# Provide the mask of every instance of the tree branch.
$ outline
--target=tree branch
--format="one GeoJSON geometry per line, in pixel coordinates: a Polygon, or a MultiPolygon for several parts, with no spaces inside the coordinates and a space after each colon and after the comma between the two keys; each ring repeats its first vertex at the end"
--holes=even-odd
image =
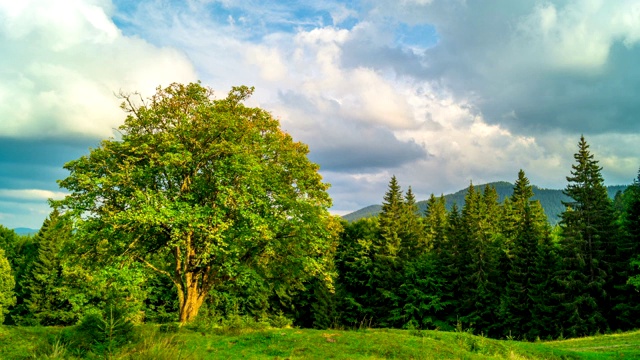
{"type": "Polygon", "coordinates": [[[141,257],[140,256],[136,256],[136,258],[146,266],[155,271],[161,274],[168,276],[173,281],[174,279],[172,275],[168,272],[164,270],[158,268],[141,257]]]}

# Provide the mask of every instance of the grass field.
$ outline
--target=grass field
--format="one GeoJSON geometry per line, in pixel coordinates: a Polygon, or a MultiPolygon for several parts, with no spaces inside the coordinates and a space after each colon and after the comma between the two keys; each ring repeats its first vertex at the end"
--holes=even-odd
{"type": "Polygon", "coordinates": [[[560,341],[527,343],[523,342],[494,340],[466,333],[427,331],[372,329],[353,331],[296,329],[266,329],[262,330],[206,331],[184,328],[175,328],[170,332],[162,332],[158,326],[146,325],[136,328],[136,340],[114,349],[80,353],[63,340],[64,328],[25,327],[0,327],[0,359],[7,359],[192,359],[512,359],[640,359],[640,331],[560,341]]]}

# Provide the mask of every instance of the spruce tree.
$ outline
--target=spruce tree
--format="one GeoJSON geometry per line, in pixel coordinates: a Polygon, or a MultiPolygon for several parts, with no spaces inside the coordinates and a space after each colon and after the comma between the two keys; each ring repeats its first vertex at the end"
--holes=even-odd
{"type": "Polygon", "coordinates": [[[417,206],[415,197],[410,186],[405,194],[403,208],[404,210],[401,219],[402,230],[400,235],[402,243],[401,244],[401,257],[406,261],[410,261],[427,252],[428,245],[425,240],[424,229],[424,225],[419,213],[418,206],[417,206]]]}
{"type": "Polygon", "coordinates": [[[406,241],[405,237],[406,233],[407,207],[400,187],[394,175],[390,181],[383,203],[379,219],[380,236],[373,247],[374,253],[372,277],[369,285],[375,290],[372,297],[376,316],[377,325],[384,327],[391,327],[400,324],[397,316],[392,316],[391,311],[402,306],[400,297],[396,291],[403,281],[400,275],[403,271],[404,260],[402,254],[403,246],[406,241]]]}
{"type": "Polygon", "coordinates": [[[537,278],[537,266],[540,243],[549,233],[548,223],[539,201],[532,201],[533,189],[525,175],[523,170],[520,170],[514,188],[512,196],[508,200],[509,216],[505,218],[506,226],[509,230],[507,239],[502,252],[508,251],[510,255],[502,257],[508,259],[503,269],[504,278],[506,278],[505,290],[502,294],[501,301],[501,317],[505,335],[523,337],[532,336],[532,311],[534,304],[533,297],[541,297],[533,291],[542,290],[541,288],[534,289],[537,278]]]}
{"type": "Polygon", "coordinates": [[[379,233],[378,217],[362,218],[352,223],[345,223],[340,238],[335,257],[335,263],[338,276],[336,283],[336,295],[339,317],[342,324],[348,327],[356,327],[370,324],[376,316],[373,300],[376,294],[376,289],[372,286],[374,255],[374,244],[378,241],[379,233]]]}
{"type": "Polygon", "coordinates": [[[78,314],[73,310],[72,305],[69,301],[70,289],[64,273],[63,244],[68,241],[71,235],[70,223],[64,220],[55,209],[44,222],[42,227],[35,238],[38,249],[37,256],[30,273],[26,275],[22,286],[25,291],[24,304],[29,313],[40,325],[66,325],[74,323],[77,319],[78,314]]]}
{"type": "Polygon", "coordinates": [[[446,208],[446,202],[444,196],[437,198],[432,193],[427,201],[427,206],[425,212],[424,222],[425,226],[425,241],[436,255],[440,256],[443,252],[447,251],[448,243],[447,234],[448,220],[448,216],[446,208]]]}
{"type": "MultiPolygon", "coordinates": [[[[444,234],[440,241],[434,242],[434,252],[431,254],[436,258],[437,269],[441,277],[444,281],[441,298],[445,308],[438,312],[438,318],[439,326],[445,330],[453,330],[458,324],[462,315],[463,304],[466,282],[466,267],[468,263],[464,228],[461,215],[458,206],[454,203],[450,211],[446,216],[446,223],[443,225],[444,229],[444,234]]],[[[444,199],[442,196],[440,202],[444,207],[444,199]]]]}
{"type": "Polygon", "coordinates": [[[575,163],[572,167],[571,175],[567,177],[568,184],[564,192],[572,200],[564,203],[566,211],[561,214],[562,244],[562,261],[564,265],[562,273],[562,280],[565,287],[565,295],[563,305],[565,318],[563,323],[565,336],[580,336],[606,330],[606,313],[610,304],[607,298],[607,282],[611,274],[611,268],[607,262],[606,251],[614,247],[615,234],[613,209],[601,173],[601,168],[589,150],[589,146],[582,135],[578,147],[578,152],[574,155],[575,163]]]}
{"type": "Polygon", "coordinates": [[[631,185],[621,194],[617,194],[619,206],[619,218],[622,229],[615,255],[615,261],[612,265],[614,270],[613,291],[613,327],[627,330],[640,327],[640,293],[628,280],[640,276],[640,268],[633,266],[633,260],[640,261],[640,170],[638,176],[631,185]]]}
{"type": "Polygon", "coordinates": [[[465,198],[465,204],[462,211],[462,222],[463,230],[460,249],[464,267],[461,273],[461,285],[460,292],[462,297],[458,311],[461,322],[473,327],[480,333],[488,334],[492,333],[497,322],[498,292],[496,285],[496,250],[494,242],[497,234],[499,209],[495,188],[488,186],[482,194],[474,188],[471,183],[465,198]]]}
{"type": "Polygon", "coordinates": [[[528,324],[529,328],[524,334],[528,340],[532,340],[537,338],[550,339],[554,339],[560,336],[562,328],[558,314],[561,308],[561,301],[564,289],[558,275],[560,260],[558,254],[558,247],[552,240],[550,233],[545,233],[539,241],[538,245],[534,271],[531,277],[530,286],[530,296],[532,304],[530,320],[528,324]]]}
{"type": "Polygon", "coordinates": [[[379,216],[380,241],[377,245],[378,248],[376,252],[381,256],[386,256],[390,259],[393,259],[399,255],[402,246],[403,222],[406,212],[406,208],[402,192],[395,176],[392,176],[387,191],[384,196],[381,212],[379,216]]]}

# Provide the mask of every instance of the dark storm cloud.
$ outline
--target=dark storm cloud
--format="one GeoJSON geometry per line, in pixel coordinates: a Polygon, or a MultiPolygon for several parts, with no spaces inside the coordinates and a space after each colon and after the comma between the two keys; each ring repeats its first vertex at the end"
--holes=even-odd
{"type": "Polygon", "coordinates": [[[356,32],[353,37],[344,44],[342,48],[342,65],[348,68],[355,68],[364,66],[376,69],[385,69],[390,68],[394,70],[396,74],[420,78],[424,78],[428,76],[427,67],[423,64],[424,58],[407,49],[377,44],[360,38],[356,32]]]}
{"type": "Polygon", "coordinates": [[[97,145],[99,141],[71,139],[67,140],[61,139],[14,139],[5,137],[0,139],[0,182],[3,189],[38,189],[57,190],[58,186],[54,180],[66,177],[67,173],[62,167],[65,163],[89,152],[89,147],[97,145]]]}
{"type": "Polygon", "coordinates": [[[308,139],[308,143],[311,149],[309,156],[311,160],[321,165],[322,170],[353,172],[376,169],[397,167],[426,157],[426,152],[422,147],[413,141],[404,142],[399,140],[389,131],[379,127],[363,128],[363,127],[350,129],[343,128],[333,134],[327,135],[323,138],[308,139]]]}
{"type": "MultiPolygon", "coordinates": [[[[369,2],[373,14],[395,17],[409,23],[426,23],[434,25],[440,40],[437,45],[425,51],[422,59],[399,56],[397,49],[374,48],[362,45],[345,48],[345,57],[367,58],[366,50],[372,65],[380,59],[394,59],[400,68],[416,77],[439,85],[449,90],[458,99],[472,101],[488,123],[499,124],[517,134],[542,134],[557,130],[568,133],[600,133],[639,131],[640,127],[637,115],[640,111],[637,93],[640,88],[640,67],[636,66],[640,55],[640,47],[634,24],[626,24],[618,18],[629,11],[633,2],[616,2],[596,4],[595,10],[583,1],[523,2],[505,0],[492,2],[491,7],[481,1],[434,1],[429,4],[409,1],[398,7],[391,2],[369,2]],[[548,25],[542,15],[549,14],[548,25]],[[583,32],[585,26],[589,29],[586,36],[583,32]]],[[[344,60],[349,64],[359,60],[344,60]]]]}
{"type": "Polygon", "coordinates": [[[524,78],[519,81],[529,82],[528,86],[523,86],[509,94],[499,90],[496,86],[486,89],[487,99],[481,105],[488,121],[500,122],[510,127],[523,131],[530,130],[545,131],[559,129],[572,133],[583,133],[598,134],[610,132],[626,133],[640,131],[640,122],[638,118],[640,111],[640,103],[637,98],[637,94],[640,89],[640,67],[631,64],[631,59],[640,59],[640,48],[629,49],[620,44],[613,47],[606,67],[597,74],[573,73],[555,73],[542,75],[533,80],[524,78]],[[516,117],[505,120],[505,114],[511,114],[516,117]],[[493,100],[499,95],[502,101],[493,100]]]}

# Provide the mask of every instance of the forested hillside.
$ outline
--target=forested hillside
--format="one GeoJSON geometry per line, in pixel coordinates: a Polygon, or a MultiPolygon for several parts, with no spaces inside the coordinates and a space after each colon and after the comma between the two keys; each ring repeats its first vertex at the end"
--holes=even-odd
{"type": "MultiPolygon", "coordinates": [[[[424,210],[419,209],[410,188],[403,193],[396,178],[392,178],[379,215],[347,223],[337,254],[339,318],[348,323],[367,319],[378,326],[452,329],[462,327],[494,337],[513,337],[522,339],[572,337],[619,329],[637,328],[640,314],[640,294],[633,287],[639,276],[637,259],[640,254],[639,221],[640,195],[640,176],[612,201],[611,192],[619,189],[605,187],[597,162],[582,137],[563,200],[557,199],[563,207],[557,227],[553,230],[523,171],[519,173],[515,185],[504,183],[482,186],[470,185],[465,192],[452,195],[465,198],[448,208],[445,197],[430,196],[424,210]]],[[[539,190],[540,199],[563,192],[539,190]]]]}
{"type": "MultiPolygon", "coordinates": [[[[551,225],[556,225],[560,220],[560,214],[566,209],[561,202],[570,200],[561,190],[541,188],[532,184],[533,194],[532,200],[538,200],[543,208],[551,225]]],[[[343,216],[344,219],[350,222],[358,220],[367,217],[378,215],[382,209],[382,205],[371,205],[343,216]]],[[[508,182],[503,181],[477,185],[476,188],[483,190],[487,185],[495,188],[498,194],[500,201],[511,195],[514,185],[508,182]]],[[[444,195],[447,210],[451,210],[454,203],[460,207],[464,205],[467,189],[463,189],[454,193],[444,195]]],[[[607,191],[610,198],[614,199],[616,193],[623,191],[629,186],[625,185],[615,185],[613,186],[607,186],[607,191]]],[[[420,212],[424,212],[427,208],[428,200],[417,201],[417,205],[420,212]]]]}

